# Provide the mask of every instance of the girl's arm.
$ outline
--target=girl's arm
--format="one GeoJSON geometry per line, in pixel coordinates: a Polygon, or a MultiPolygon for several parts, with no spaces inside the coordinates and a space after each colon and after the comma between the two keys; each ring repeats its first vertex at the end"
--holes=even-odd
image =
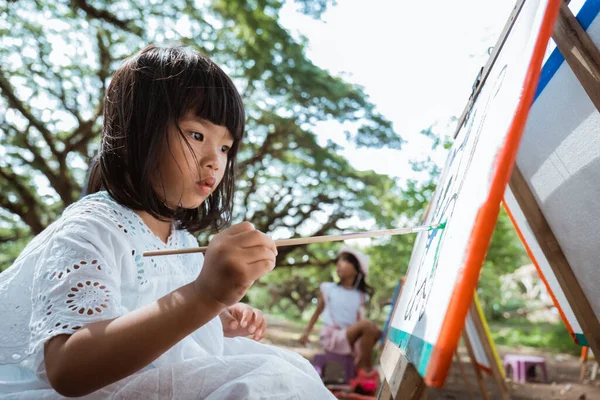
{"type": "Polygon", "coordinates": [[[253,282],[274,268],[277,251],[272,239],[257,230],[250,224],[246,222],[228,228],[213,237],[206,252],[204,264],[196,280],[175,290],[154,302],[117,318],[90,323],[72,334],[55,336],[46,342],[44,358],[48,380],[55,390],[64,396],[80,396],[90,393],[130,375],[146,366],[185,337],[217,316],[227,307],[238,302],[244,295],[253,282]]]}
{"type": "Polygon", "coordinates": [[[310,320],[304,333],[300,339],[301,344],[306,344],[308,341],[308,337],[323,310],[325,305],[322,293],[320,293],[318,299],[317,307],[310,320]]]}
{"type": "Polygon", "coordinates": [[[143,307],[115,319],[91,323],[71,335],[61,335],[53,337],[45,345],[45,364],[49,382],[56,391],[65,396],[83,396],[132,374],[146,366],[182,339],[218,315],[224,308],[222,304],[199,294],[192,282],[143,307]]]}

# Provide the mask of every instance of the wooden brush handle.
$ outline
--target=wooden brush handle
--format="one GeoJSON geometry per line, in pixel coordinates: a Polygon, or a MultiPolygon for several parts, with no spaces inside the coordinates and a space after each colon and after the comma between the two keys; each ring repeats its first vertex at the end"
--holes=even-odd
{"type": "MultiPolygon", "coordinates": [[[[374,231],[346,233],[344,234],[311,237],[277,240],[275,242],[276,247],[281,247],[317,243],[337,241],[341,241],[350,239],[367,238],[382,236],[400,235],[422,231],[432,230],[442,226],[440,225],[422,226],[374,231]]],[[[194,247],[190,248],[167,250],[162,250],[148,251],[143,253],[144,257],[171,255],[205,252],[208,247],[194,247]]]]}

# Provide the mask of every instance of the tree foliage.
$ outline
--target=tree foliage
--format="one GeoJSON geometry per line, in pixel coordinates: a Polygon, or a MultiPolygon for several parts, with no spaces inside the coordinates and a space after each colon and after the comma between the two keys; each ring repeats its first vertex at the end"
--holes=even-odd
{"type": "MultiPolygon", "coordinates": [[[[58,216],[61,211],[79,197],[87,166],[96,149],[102,123],[103,99],[111,74],[124,58],[150,43],[162,44],[183,43],[208,54],[230,74],[242,93],[248,112],[247,139],[240,155],[236,220],[251,220],[260,230],[288,235],[331,233],[340,229],[340,223],[351,218],[385,220],[385,215],[375,207],[379,196],[395,183],[388,178],[371,172],[357,172],[338,154],[339,144],[320,142],[314,132],[315,125],[323,121],[336,121],[348,128],[347,137],[357,146],[400,148],[402,140],[393,130],[390,122],[380,115],[360,87],[348,83],[315,65],[306,57],[303,40],[298,41],[278,22],[278,12],[284,3],[270,0],[196,2],[184,0],[157,2],[152,0],[90,1],[84,0],[58,1],[25,0],[2,5],[0,24],[0,57],[5,60],[0,76],[0,106],[8,111],[0,116],[0,249],[7,257],[0,261],[5,268],[31,236],[40,232],[58,216]]],[[[326,0],[296,0],[301,11],[317,17],[333,2],[326,0]]],[[[280,253],[281,266],[286,266],[292,248],[280,253]]],[[[312,253],[305,263],[322,264],[312,253]]]]}
{"type": "MultiPolygon", "coordinates": [[[[278,14],[284,2],[275,0],[214,0],[210,1],[100,0],[22,0],[0,4],[0,108],[6,111],[0,114],[0,270],[8,267],[26,243],[58,217],[64,208],[79,198],[90,158],[95,154],[102,125],[103,100],[111,75],[123,59],[150,43],[163,44],[179,43],[191,46],[210,56],[232,76],[247,105],[247,138],[240,152],[235,219],[252,221],[258,229],[282,237],[332,234],[368,226],[374,229],[418,223],[435,187],[440,168],[430,159],[413,163],[413,168],[423,172],[428,179],[407,181],[401,187],[395,179],[369,171],[357,171],[339,154],[342,144],[324,140],[315,134],[318,124],[335,122],[353,146],[400,149],[403,141],[386,118],[379,114],[361,87],[347,82],[312,63],[305,54],[306,39],[296,37],[279,24],[278,14]]],[[[275,310],[298,316],[313,304],[319,282],[332,279],[331,263],[339,244],[329,244],[280,248],[277,269],[258,283],[250,299],[275,310]]],[[[378,316],[391,297],[396,284],[406,271],[414,239],[411,235],[375,240],[366,252],[372,257],[370,283],[377,290],[370,307],[378,316]]],[[[496,273],[516,267],[523,254],[502,215],[488,255],[481,288],[485,304],[493,304],[496,273]]],[[[318,18],[334,0],[294,0],[302,13],[318,18]]],[[[430,129],[424,131],[436,149],[449,143],[430,129]]],[[[199,238],[204,243],[208,238],[209,232],[199,238]]]]}

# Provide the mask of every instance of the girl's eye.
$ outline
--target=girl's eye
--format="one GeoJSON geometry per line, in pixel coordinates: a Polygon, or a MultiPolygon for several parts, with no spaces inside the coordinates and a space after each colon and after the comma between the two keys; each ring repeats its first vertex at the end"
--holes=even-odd
{"type": "Polygon", "coordinates": [[[221,147],[221,151],[224,153],[228,153],[230,149],[230,147],[225,145],[221,147]]]}
{"type": "Polygon", "coordinates": [[[190,132],[191,137],[195,140],[200,142],[203,141],[204,137],[204,135],[202,133],[198,132],[190,132]]]}

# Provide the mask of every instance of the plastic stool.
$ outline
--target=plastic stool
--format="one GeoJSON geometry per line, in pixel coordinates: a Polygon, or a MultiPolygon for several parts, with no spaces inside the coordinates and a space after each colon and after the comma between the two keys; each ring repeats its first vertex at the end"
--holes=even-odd
{"type": "Polygon", "coordinates": [[[543,374],[544,382],[548,381],[547,369],[545,359],[541,357],[523,355],[507,354],[504,358],[504,365],[505,371],[508,371],[508,367],[510,367],[512,371],[512,380],[518,382],[523,383],[527,382],[528,375],[528,371],[534,371],[534,377],[535,375],[535,370],[536,366],[539,366],[543,374]]]}
{"type": "Polygon", "coordinates": [[[334,382],[326,382],[329,383],[348,383],[355,375],[354,359],[352,355],[341,355],[333,353],[323,353],[315,355],[312,361],[312,364],[322,378],[325,378],[326,368],[339,368],[343,370],[344,376],[334,382]]]}

